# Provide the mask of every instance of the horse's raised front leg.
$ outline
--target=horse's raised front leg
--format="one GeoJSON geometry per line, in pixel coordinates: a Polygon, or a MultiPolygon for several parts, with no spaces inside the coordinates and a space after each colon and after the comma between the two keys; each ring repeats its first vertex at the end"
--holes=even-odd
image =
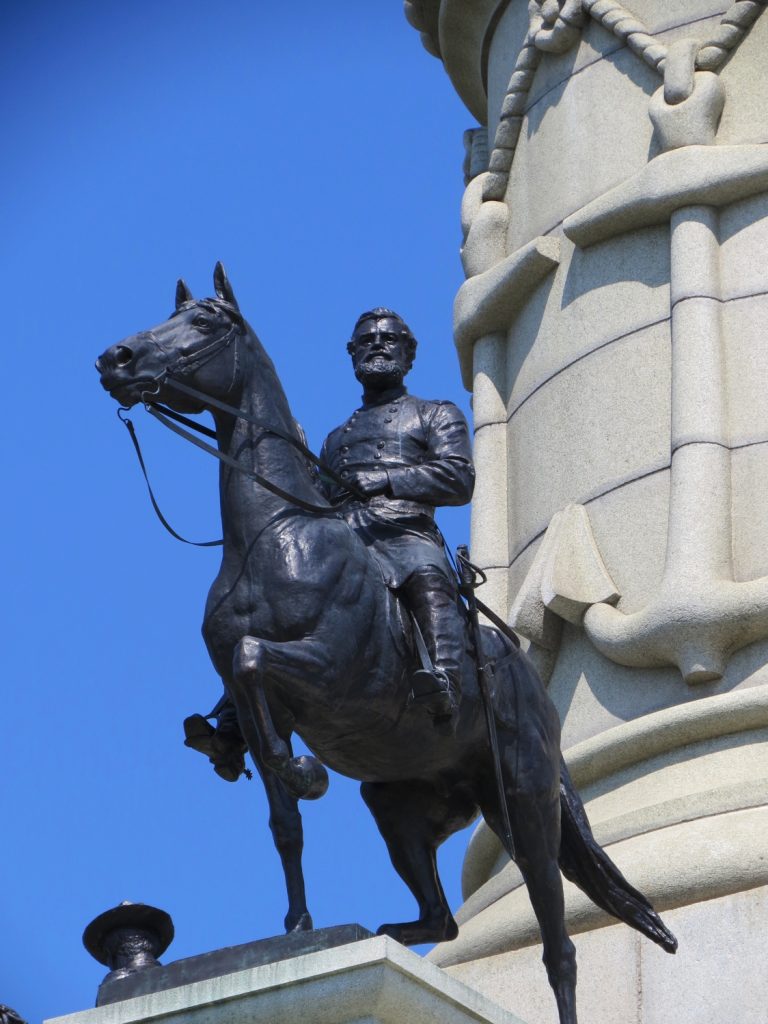
{"type": "MultiPolygon", "coordinates": [[[[265,789],[269,807],[269,826],[284,872],[288,901],[288,912],[284,921],[286,932],[313,929],[312,920],[307,908],[302,867],[303,833],[301,817],[296,799],[289,795],[277,777],[264,766],[259,757],[254,757],[253,762],[265,789]]],[[[241,732],[236,709],[230,697],[226,692],[215,708],[217,723],[215,730],[202,715],[194,715],[185,720],[186,745],[206,755],[213,765],[218,775],[227,781],[235,782],[245,770],[244,753],[247,746],[241,732]]]]}
{"type": "Polygon", "coordinates": [[[231,694],[237,709],[240,726],[252,756],[278,777],[290,795],[298,799],[316,799],[324,795],[328,787],[328,775],[323,765],[311,755],[293,756],[286,737],[282,737],[275,727],[263,684],[268,673],[275,673],[279,678],[292,677],[302,666],[301,654],[291,650],[296,644],[278,644],[246,636],[237,645],[234,652],[231,694]]]}
{"type": "Polygon", "coordinates": [[[393,865],[416,899],[419,910],[418,921],[383,924],[376,934],[385,934],[406,945],[452,940],[458,933],[458,927],[452,915],[439,878],[436,861],[436,849],[447,836],[471,820],[475,812],[474,806],[459,799],[449,802],[427,783],[410,782],[406,783],[362,783],[361,793],[375,820],[385,842],[393,865]]]}

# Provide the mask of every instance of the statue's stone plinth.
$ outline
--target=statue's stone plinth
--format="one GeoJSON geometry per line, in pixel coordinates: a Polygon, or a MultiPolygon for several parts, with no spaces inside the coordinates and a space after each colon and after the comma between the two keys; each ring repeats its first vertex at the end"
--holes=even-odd
{"type": "Polygon", "coordinates": [[[371,932],[356,923],[334,927],[290,933],[208,952],[142,971],[123,978],[112,979],[108,976],[99,988],[96,1003],[97,1007],[128,999],[231,974],[251,968],[337,947],[372,937],[371,932]]]}
{"type": "Polygon", "coordinates": [[[522,1024],[520,1019],[389,938],[373,937],[340,945],[327,942],[323,949],[323,938],[355,929],[358,935],[366,933],[358,926],[342,926],[213,952],[142,972],[134,980],[145,986],[140,993],[92,1009],[49,1020],[46,1024],[142,1024],[162,1018],[164,1024],[292,1024],[301,1019],[316,1024],[400,1024],[407,1020],[423,1024],[522,1024]],[[285,951],[301,937],[312,951],[284,956],[285,951]]]}

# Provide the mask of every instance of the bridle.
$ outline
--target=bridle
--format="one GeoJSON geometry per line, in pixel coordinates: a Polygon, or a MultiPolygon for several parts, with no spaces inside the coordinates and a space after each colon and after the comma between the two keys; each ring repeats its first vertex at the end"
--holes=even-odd
{"type": "MultiPolygon", "coordinates": [[[[259,427],[259,432],[252,444],[257,445],[268,435],[280,438],[292,446],[353,498],[365,501],[365,495],[323,464],[317,456],[300,440],[266,425],[248,413],[206,394],[175,378],[174,373],[184,373],[203,365],[239,336],[238,324],[234,324],[224,337],[197,351],[181,357],[156,377],[148,380],[149,385],[154,385],[154,391],[141,391],[141,401],[147,412],[172,431],[297,508],[314,515],[344,518],[336,506],[316,505],[287,492],[261,475],[242,466],[234,459],[190,433],[185,426],[216,441],[217,432],[153,400],[163,384],[202,403],[259,427]]],[[[125,414],[127,407],[119,407],[118,416],[128,429],[146,483],[153,508],[164,528],[177,540],[190,545],[202,547],[222,546],[223,540],[200,542],[191,541],[178,534],[165,519],[154,496],[133,423],[125,414]]],[[[443,546],[461,581],[460,591],[465,598],[481,583],[486,582],[486,574],[470,562],[465,554],[460,555],[460,567],[454,562],[446,542],[442,539],[443,546]]],[[[476,608],[519,648],[521,642],[505,621],[474,595],[473,602],[476,608]]],[[[257,536],[293,512],[293,508],[280,510],[263,525],[257,536]]]]}
{"type": "MultiPolygon", "coordinates": [[[[201,403],[258,427],[260,431],[252,441],[253,448],[268,436],[276,437],[290,444],[326,476],[356,499],[365,501],[365,496],[329,468],[299,439],[265,424],[248,413],[191,386],[178,378],[200,368],[235,341],[235,369],[228,393],[233,389],[237,372],[237,343],[242,331],[241,322],[235,322],[226,334],[194,352],[180,356],[155,377],[147,379],[147,388],[141,391],[140,399],[146,411],[171,431],[298,509],[319,516],[341,516],[335,506],[315,504],[286,491],[262,475],[241,465],[237,460],[193,434],[190,430],[216,440],[216,431],[153,400],[159,393],[161,385],[171,388],[201,403]]],[[[204,542],[190,541],[175,531],[167,521],[159,507],[152,488],[133,422],[126,414],[129,407],[121,406],[118,410],[118,417],[127,428],[143,474],[152,506],[162,525],[175,539],[190,545],[203,547],[222,546],[223,539],[204,542]]]]}

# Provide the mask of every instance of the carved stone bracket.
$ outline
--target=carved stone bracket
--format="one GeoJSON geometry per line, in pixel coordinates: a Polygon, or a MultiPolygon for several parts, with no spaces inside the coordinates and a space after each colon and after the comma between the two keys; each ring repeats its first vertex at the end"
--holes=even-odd
{"type": "Polygon", "coordinates": [[[569,505],[552,518],[529,571],[511,609],[509,620],[511,625],[524,636],[547,650],[556,650],[559,645],[563,619],[579,625],[585,612],[594,603],[614,604],[620,596],[604,564],[593,535],[587,511],[583,505],[569,505]]]}
{"type": "Polygon", "coordinates": [[[560,240],[552,236],[541,236],[482,273],[469,278],[458,291],[454,305],[454,337],[458,351],[464,385],[471,391],[472,385],[472,346],[479,338],[501,330],[506,331],[532,290],[560,262],[560,240]]]}

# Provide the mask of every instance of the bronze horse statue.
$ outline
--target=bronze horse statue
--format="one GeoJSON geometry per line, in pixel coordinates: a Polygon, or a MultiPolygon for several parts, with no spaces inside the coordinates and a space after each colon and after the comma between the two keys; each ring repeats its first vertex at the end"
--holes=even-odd
{"type": "Polygon", "coordinates": [[[585,813],[560,754],[558,716],[529,658],[497,630],[483,626],[485,655],[494,666],[491,696],[513,843],[506,841],[471,641],[464,659],[460,706],[451,727],[439,727],[408,699],[415,659],[396,597],[388,590],[371,555],[321,493],[272,361],[243,317],[222,266],[216,264],[214,298],[195,300],[179,281],[174,312],[169,319],[110,348],[96,361],[104,388],[124,406],[159,401],[179,414],[211,412],[219,451],[223,554],[221,567],[208,596],[202,630],[212,661],[237,712],[238,724],[269,797],[271,830],[285,871],[289,903],[285,929],[311,929],[301,867],[302,831],[297,799],[321,796],[328,782],[323,764],[355,779],[387,845],[393,865],[415,897],[419,914],[415,921],[384,924],[378,931],[408,945],[454,939],[458,930],[437,875],[436,848],[481,813],[519,866],[540,926],[544,960],[562,1024],[575,1024],[576,951],[565,930],[561,871],[597,904],[673,953],[677,943],[645,898],[631,887],[593,838],[585,813]],[[291,734],[296,732],[316,756],[292,757],[291,734]]]}

